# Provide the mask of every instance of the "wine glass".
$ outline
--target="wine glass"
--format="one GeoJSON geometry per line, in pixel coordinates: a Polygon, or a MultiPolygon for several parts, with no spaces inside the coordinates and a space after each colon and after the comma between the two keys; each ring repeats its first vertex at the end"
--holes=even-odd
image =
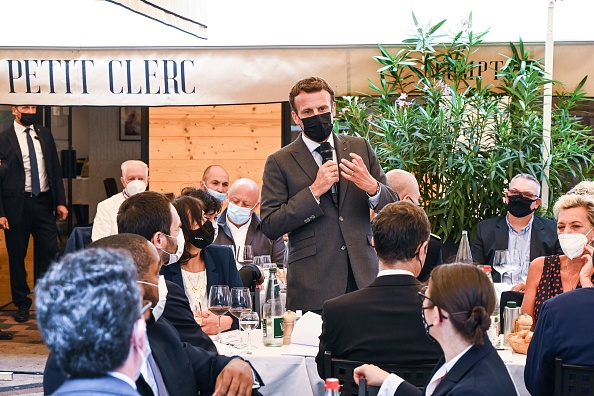
{"type": "MultiPolygon", "coordinates": [[[[231,303],[229,312],[239,320],[242,312],[252,312],[252,301],[251,294],[249,288],[241,287],[235,287],[231,289],[231,303]]],[[[245,347],[245,344],[242,343],[234,346],[239,347],[245,347]]]]}
{"type": "Polygon", "coordinates": [[[507,270],[508,252],[507,250],[496,250],[494,253],[493,265],[493,269],[497,271],[500,275],[501,281],[503,281],[503,276],[504,274],[507,270]]]}
{"type": "Polygon", "coordinates": [[[240,249],[240,253],[238,258],[238,262],[239,261],[243,264],[252,263],[253,263],[254,257],[252,245],[245,245],[244,244],[243,249],[240,249]],[[241,257],[241,261],[240,260],[240,256],[241,257]]]}
{"type": "Polygon", "coordinates": [[[248,350],[256,348],[252,345],[250,335],[251,331],[258,328],[259,322],[259,316],[256,312],[250,311],[252,312],[245,312],[241,313],[239,322],[242,329],[247,332],[248,336],[247,340],[247,345],[244,349],[248,350]]]}
{"type": "Polygon", "coordinates": [[[221,316],[229,311],[230,307],[230,291],[228,285],[213,285],[210,289],[209,296],[209,300],[208,307],[211,312],[218,316],[218,331],[217,335],[216,340],[221,340],[221,324],[221,316]]]}
{"type": "Polygon", "coordinates": [[[507,272],[510,276],[512,284],[514,283],[514,275],[518,275],[517,273],[515,274],[513,273],[519,269],[520,269],[521,260],[520,262],[520,251],[515,249],[509,249],[508,252],[508,259],[505,265],[507,272]]]}

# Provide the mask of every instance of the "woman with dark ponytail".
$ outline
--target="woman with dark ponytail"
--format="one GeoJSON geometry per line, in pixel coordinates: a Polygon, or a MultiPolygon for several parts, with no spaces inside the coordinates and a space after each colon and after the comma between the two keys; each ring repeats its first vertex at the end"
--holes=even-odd
{"type": "Polygon", "coordinates": [[[464,264],[451,264],[436,267],[432,272],[427,287],[419,293],[423,306],[421,314],[428,336],[438,342],[445,355],[437,364],[423,392],[394,374],[390,374],[373,365],[364,365],[355,369],[354,376],[356,383],[361,378],[366,378],[369,385],[381,386],[381,394],[393,394],[397,396],[420,395],[432,396],[455,395],[482,395],[487,396],[516,395],[517,391],[506,367],[487,337],[486,333],[490,325],[490,316],[494,310],[495,296],[493,285],[484,272],[476,266],[464,264]]]}

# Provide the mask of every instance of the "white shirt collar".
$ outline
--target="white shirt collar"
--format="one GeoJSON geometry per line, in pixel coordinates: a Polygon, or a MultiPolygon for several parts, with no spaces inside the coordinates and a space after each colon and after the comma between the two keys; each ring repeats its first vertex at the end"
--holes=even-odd
{"type": "Polygon", "coordinates": [[[136,384],[131,378],[124,374],[119,372],[111,371],[112,372],[107,372],[106,374],[115,378],[117,378],[125,382],[131,386],[134,390],[138,390],[136,384]]]}
{"type": "Polygon", "coordinates": [[[407,270],[397,269],[385,269],[387,270],[383,270],[379,271],[377,277],[389,275],[409,275],[414,277],[413,273],[407,270]]]}
{"type": "Polygon", "coordinates": [[[35,132],[35,130],[34,125],[29,125],[31,126],[26,127],[20,124],[15,120],[14,123],[14,127],[15,133],[25,133],[25,129],[30,128],[31,130],[31,131],[35,132]]]}
{"type": "MultiPolygon", "coordinates": [[[[312,153],[319,147],[321,143],[316,142],[308,138],[305,134],[306,133],[302,133],[301,135],[304,142],[308,148],[310,152],[311,153],[312,153]]],[[[331,133],[331,134],[327,141],[334,149],[334,142],[333,133],[331,133]]]]}

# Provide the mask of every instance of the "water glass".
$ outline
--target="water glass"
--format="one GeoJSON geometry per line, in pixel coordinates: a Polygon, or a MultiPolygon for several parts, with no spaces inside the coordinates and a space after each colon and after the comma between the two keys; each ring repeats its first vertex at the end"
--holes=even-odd
{"type": "Polygon", "coordinates": [[[260,320],[259,315],[255,312],[244,312],[241,313],[239,322],[242,329],[247,332],[248,337],[247,340],[247,345],[244,349],[248,350],[256,348],[252,345],[250,335],[251,331],[259,327],[260,320]]]}
{"type": "Polygon", "coordinates": [[[496,250],[494,254],[493,265],[493,269],[498,272],[501,276],[501,280],[503,280],[503,276],[507,270],[506,266],[508,261],[508,251],[506,250],[496,250]]]}

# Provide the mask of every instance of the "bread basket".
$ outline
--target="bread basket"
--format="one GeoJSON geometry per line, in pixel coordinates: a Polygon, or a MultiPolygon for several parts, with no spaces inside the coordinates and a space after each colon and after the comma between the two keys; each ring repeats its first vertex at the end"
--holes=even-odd
{"type": "Polygon", "coordinates": [[[514,352],[522,354],[526,354],[530,343],[530,340],[522,337],[519,332],[511,333],[506,336],[506,339],[514,352]]]}

